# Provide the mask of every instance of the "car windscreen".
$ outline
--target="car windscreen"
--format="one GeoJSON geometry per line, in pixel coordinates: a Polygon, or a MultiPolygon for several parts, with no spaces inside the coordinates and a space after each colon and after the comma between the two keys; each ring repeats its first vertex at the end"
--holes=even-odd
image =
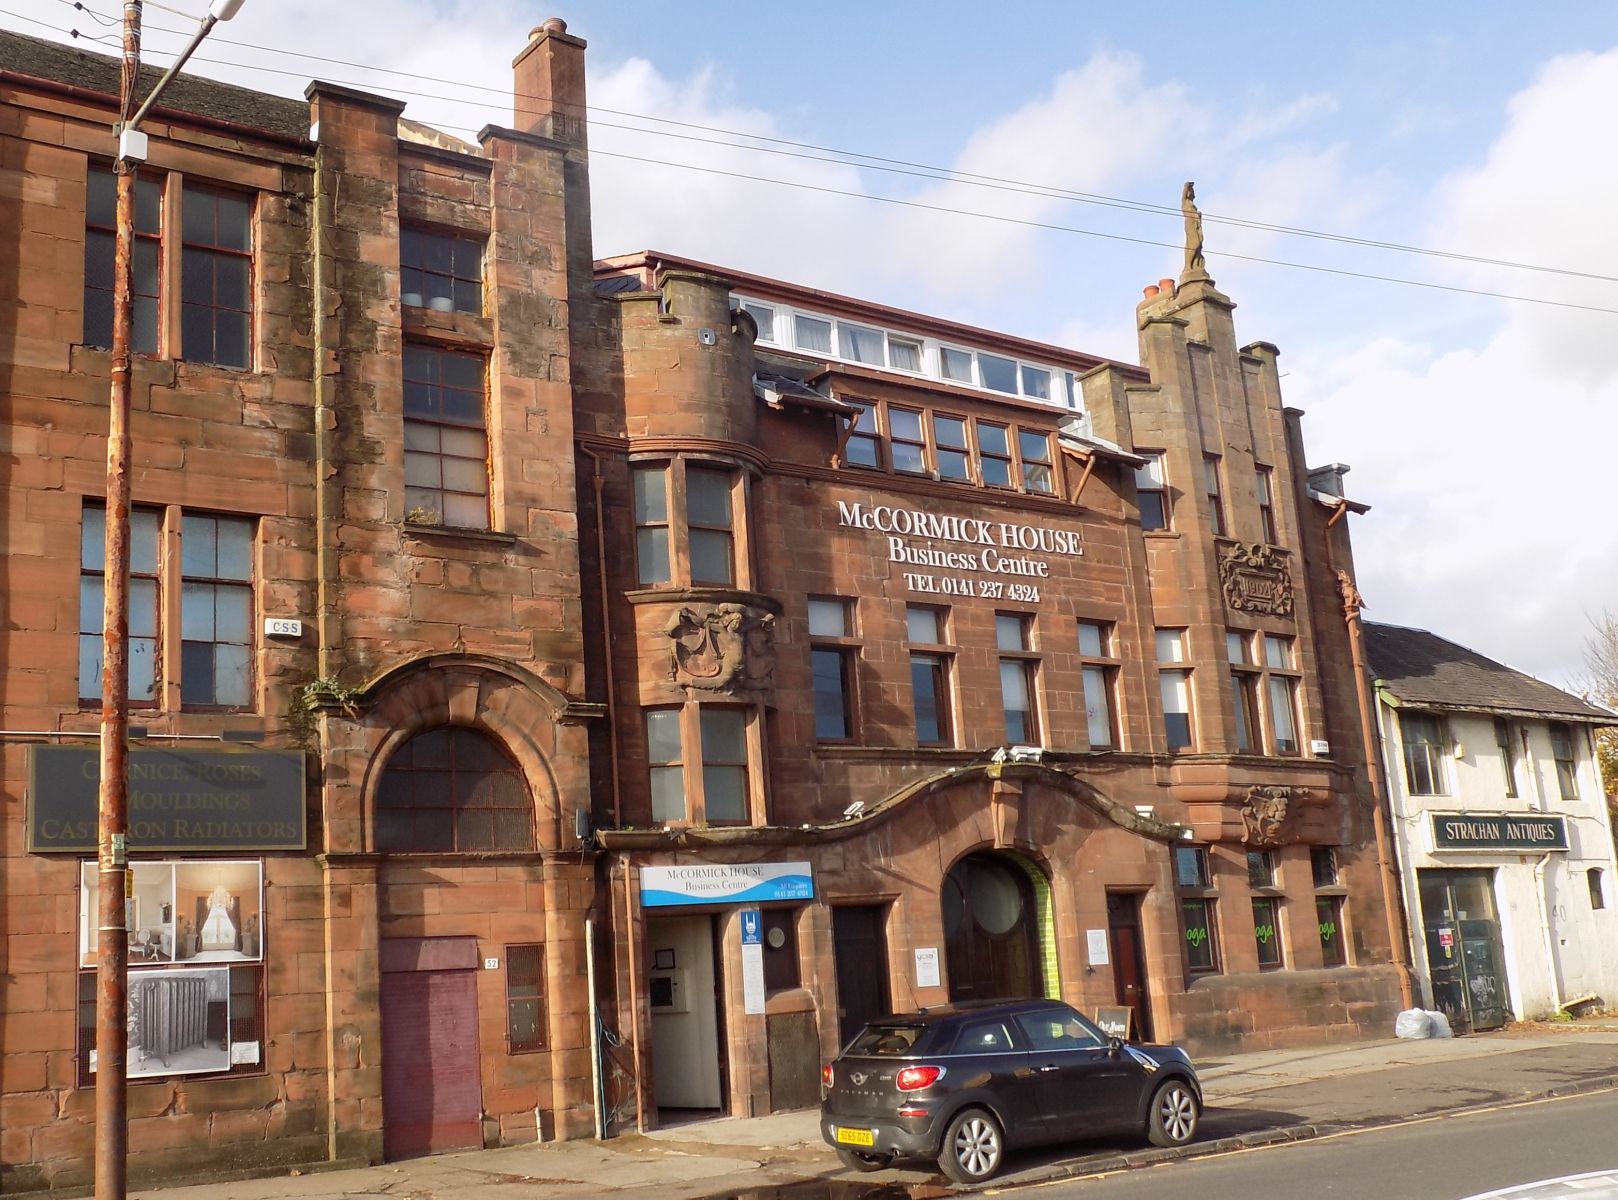
{"type": "Polygon", "coordinates": [[[849,1055],[872,1056],[907,1056],[928,1031],[924,1025],[869,1025],[850,1044],[844,1053],[849,1055]]]}

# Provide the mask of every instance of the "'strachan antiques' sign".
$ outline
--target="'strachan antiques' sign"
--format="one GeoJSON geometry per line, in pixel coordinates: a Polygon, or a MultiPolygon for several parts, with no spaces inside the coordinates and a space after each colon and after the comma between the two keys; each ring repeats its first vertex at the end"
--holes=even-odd
{"type": "MultiPolygon", "coordinates": [[[[137,748],[128,753],[128,848],[132,851],[187,851],[304,849],[306,844],[304,765],[302,752],[258,750],[137,748]]],[[[61,746],[32,746],[27,811],[29,852],[96,852],[98,828],[99,757],[96,749],[61,746]]]]}
{"type": "Polygon", "coordinates": [[[1435,850],[1499,850],[1566,851],[1568,847],[1565,818],[1541,813],[1447,814],[1433,813],[1432,818],[1435,850]]]}
{"type": "Polygon", "coordinates": [[[1050,577],[1050,556],[1077,557],[1084,553],[1077,532],[1023,523],[998,521],[838,500],[839,525],[886,534],[889,562],[922,569],[902,572],[909,591],[1038,603],[1041,595],[1037,580],[1050,577]],[[944,542],[960,548],[938,548],[920,542],[944,542]]]}

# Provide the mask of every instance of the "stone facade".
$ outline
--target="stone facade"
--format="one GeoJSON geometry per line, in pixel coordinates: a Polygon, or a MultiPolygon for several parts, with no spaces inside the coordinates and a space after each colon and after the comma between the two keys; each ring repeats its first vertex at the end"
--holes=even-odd
{"type": "MultiPolygon", "coordinates": [[[[147,173],[164,201],[153,240],[155,352],[134,363],[134,505],[152,521],[150,695],[137,703],[140,746],[193,746],[205,765],[243,741],[305,758],[306,847],[137,848],[137,862],[204,870],[226,858],[262,874],[259,923],[219,954],[231,981],[203,1070],[143,1073],[129,1088],[134,1180],[592,1134],[590,931],[604,1019],[624,1044],[604,1060],[609,1121],[653,1127],[661,1104],[751,1115],[813,1101],[819,1068],[859,1012],[1022,990],[1097,1010],[1127,999],[1142,1033],[1212,1051],[1354,1037],[1384,1029],[1396,1004],[1338,572],[1352,570],[1343,511],[1309,487],[1297,414],[1282,408],[1273,346],[1236,346],[1231,303],[1204,274],[1152,288],[1139,309],[1141,365],[1129,365],[654,253],[592,263],[582,41],[547,21],[514,62],[514,123],[464,143],[404,121],[400,102],[321,83],[299,103],[188,79],[151,121],[147,173]],[[192,251],[218,251],[183,220],[191,190],[245,200],[250,215],[247,367],[189,354],[192,251]],[[199,517],[251,529],[245,702],[197,703],[189,671],[227,640],[195,630],[186,588],[230,589],[186,554],[199,517]],[[806,863],[810,895],[766,897],[760,957],[749,903],[650,903],[648,881],[674,866],[761,878],[806,863]],[[796,349],[756,314],[771,307],[894,334],[902,367],[796,349]],[[406,1069],[423,1064],[458,1108],[420,1115],[406,1069]],[[405,253],[422,238],[472,250],[474,266],[427,267],[405,253]],[[477,302],[428,303],[421,272],[477,286],[477,302]],[[1157,462],[1167,527],[1152,529],[1136,473],[1157,462]],[[478,375],[471,412],[440,420],[455,370],[478,375]],[[677,1094],[692,1048],[715,1075],[694,1102],[677,1094]],[[951,346],[985,372],[966,384],[933,370],[951,346]],[[990,363],[1021,361],[1034,383],[990,385],[990,363]],[[1189,672],[1183,711],[1163,711],[1174,672],[1189,672]],[[988,934],[995,899],[1015,898],[1015,921],[988,934]],[[925,727],[919,669],[940,687],[925,727]],[[482,518],[446,518],[471,497],[482,518]]],[[[5,34],[0,59],[0,482],[4,490],[0,720],[5,813],[0,921],[0,1192],[84,1184],[94,1135],[82,852],[34,848],[56,799],[31,788],[42,746],[94,744],[99,705],[72,665],[96,646],[93,515],[104,487],[109,354],[93,345],[94,172],[111,162],[114,62],[5,34]]],[[[187,971],[185,906],[156,901],[131,934],[152,964],[187,971]]]]}

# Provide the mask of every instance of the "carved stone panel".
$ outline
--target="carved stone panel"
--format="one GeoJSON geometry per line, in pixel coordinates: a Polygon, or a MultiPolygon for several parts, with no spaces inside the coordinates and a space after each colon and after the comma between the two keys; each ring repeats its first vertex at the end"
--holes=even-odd
{"type": "Polygon", "coordinates": [[[1272,547],[1262,543],[1234,543],[1221,554],[1219,568],[1222,587],[1227,605],[1233,610],[1276,616],[1292,616],[1294,611],[1294,591],[1287,560],[1272,547]]]}
{"type": "Polygon", "coordinates": [[[1294,801],[1301,802],[1309,797],[1308,789],[1284,786],[1256,785],[1250,788],[1240,810],[1244,829],[1243,840],[1248,846],[1256,848],[1271,848],[1281,844],[1281,834],[1294,801]]]}
{"type": "Polygon", "coordinates": [[[681,607],[664,628],[670,642],[670,678],[686,689],[754,697],[772,686],[775,663],[775,615],[743,604],[731,602],[681,607]]]}

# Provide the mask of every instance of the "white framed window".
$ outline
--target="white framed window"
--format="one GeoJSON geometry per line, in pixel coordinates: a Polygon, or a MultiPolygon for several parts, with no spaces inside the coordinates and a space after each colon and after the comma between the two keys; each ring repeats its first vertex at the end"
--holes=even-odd
{"type": "Polygon", "coordinates": [[[759,328],[757,341],[889,370],[936,378],[1005,395],[1018,396],[1077,411],[1080,406],[1075,372],[1021,357],[942,342],[913,333],[737,295],[735,305],[750,314],[759,328]]]}

